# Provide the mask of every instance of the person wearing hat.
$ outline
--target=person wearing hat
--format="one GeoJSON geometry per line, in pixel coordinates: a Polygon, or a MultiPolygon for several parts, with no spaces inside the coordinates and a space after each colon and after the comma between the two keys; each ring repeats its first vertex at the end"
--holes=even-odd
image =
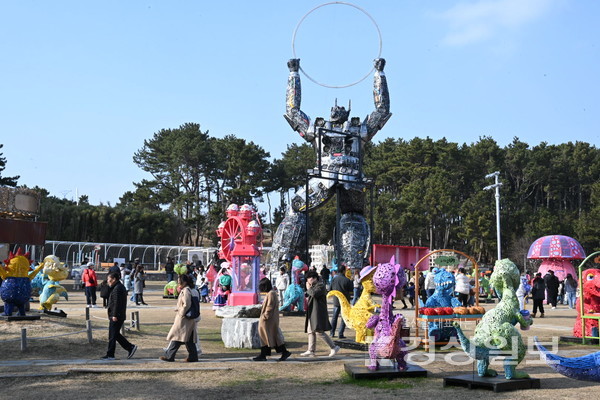
{"type": "Polygon", "coordinates": [[[97,278],[96,273],[93,268],[94,264],[93,262],[88,262],[82,276],[82,280],[85,286],[86,303],[88,308],[96,307],[96,300],[97,278]]]}

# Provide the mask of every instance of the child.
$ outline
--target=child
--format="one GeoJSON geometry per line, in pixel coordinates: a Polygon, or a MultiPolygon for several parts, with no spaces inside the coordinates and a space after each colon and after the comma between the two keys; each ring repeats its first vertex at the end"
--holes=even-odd
{"type": "Polygon", "coordinates": [[[104,280],[103,280],[99,286],[100,288],[100,296],[103,300],[103,307],[107,309],[109,294],[110,296],[110,287],[106,279],[104,280]]]}
{"type": "Polygon", "coordinates": [[[228,297],[230,293],[229,287],[218,284],[217,287],[216,296],[213,303],[213,310],[215,310],[226,305],[228,297]]]}
{"type": "Polygon", "coordinates": [[[209,291],[208,284],[206,280],[206,278],[202,277],[198,289],[200,294],[201,300],[204,304],[208,302],[208,297],[209,291]]]}

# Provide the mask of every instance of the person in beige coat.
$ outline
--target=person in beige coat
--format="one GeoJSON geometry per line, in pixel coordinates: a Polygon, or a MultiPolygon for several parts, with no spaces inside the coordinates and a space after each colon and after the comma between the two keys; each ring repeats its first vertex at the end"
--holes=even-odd
{"type": "Polygon", "coordinates": [[[199,294],[194,285],[192,278],[188,274],[179,275],[178,283],[181,288],[178,299],[175,319],[173,325],[168,334],[167,338],[170,342],[165,352],[167,356],[161,356],[160,360],[169,362],[173,362],[178,349],[184,343],[188,352],[188,357],[183,361],[188,362],[198,362],[198,353],[196,345],[197,339],[197,324],[201,317],[193,319],[186,317],[186,313],[189,311],[192,304],[192,297],[195,297],[199,308],[199,294]]]}
{"type": "Polygon", "coordinates": [[[279,330],[279,304],[277,291],[273,289],[271,282],[268,278],[264,278],[259,281],[259,291],[267,293],[263,302],[259,319],[258,331],[262,346],[260,355],[253,358],[253,361],[267,361],[266,357],[271,355],[271,348],[275,348],[276,352],[282,354],[278,361],[284,361],[290,357],[291,353],[286,348],[283,338],[279,330]]]}

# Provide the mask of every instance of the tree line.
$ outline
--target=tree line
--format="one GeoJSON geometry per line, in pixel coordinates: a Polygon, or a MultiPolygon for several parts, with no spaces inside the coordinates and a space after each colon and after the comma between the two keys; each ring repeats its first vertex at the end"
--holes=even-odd
{"type": "MultiPolygon", "coordinates": [[[[483,136],[471,144],[457,144],[444,139],[416,138],[409,140],[388,138],[365,146],[364,163],[366,176],[373,179],[373,203],[365,210],[368,218],[373,214],[375,226],[373,237],[374,243],[427,246],[431,248],[452,248],[466,252],[481,262],[492,262],[496,256],[496,222],[494,192],[482,188],[494,182],[485,174],[500,171],[501,193],[502,255],[521,263],[530,245],[538,237],[550,234],[561,234],[575,237],[589,253],[600,248],[600,229],[595,222],[600,220],[600,153],[596,147],[584,142],[550,145],[545,142],[532,146],[515,138],[508,146],[500,147],[492,137],[483,136]]],[[[216,138],[201,130],[199,124],[187,123],[177,128],[159,130],[133,155],[134,162],[151,176],[122,195],[117,205],[90,206],[84,197],[78,203],[55,198],[42,189],[42,220],[49,222],[48,240],[98,241],[195,245],[216,244],[215,228],[223,218],[226,207],[231,203],[266,203],[268,211],[262,218],[267,227],[275,231],[287,208],[291,192],[306,183],[306,170],[315,166],[315,151],[307,144],[291,143],[280,157],[270,161],[270,154],[254,143],[232,135],[216,138]]],[[[327,243],[332,239],[335,222],[335,200],[311,213],[311,244],[327,243]]],[[[0,174],[6,161],[0,157],[0,174]]]]}

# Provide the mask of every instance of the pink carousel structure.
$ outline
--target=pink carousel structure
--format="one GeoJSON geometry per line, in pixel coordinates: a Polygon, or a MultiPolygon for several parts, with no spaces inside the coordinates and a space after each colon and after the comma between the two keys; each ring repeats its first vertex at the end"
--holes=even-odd
{"type": "Polygon", "coordinates": [[[240,207],[232,203],[226,210],[227,220],[221,222],[216,231],[220,239],[219,257],[226,260],[231,267],[232,284],[231,293],[228,300],[228,305],[249,305],[258,304],[258,287],[260,264],[260,254],[259,239],[262,229],[258,215],[250,205],[245,204],[240,207]]]}
{"type": "Polygon", "coordinates": [[[543,276],[551,269],[560,281],[564,280],[569,273],[574,278],[578,276],[571,260],[583,260],[586,256],[584,250],[578,241],[570,237],[562,235],[550,235],[539,238],[533,242],[529,249],[527,256],[528,259],[542,259],[543,261],[538,270],[543,276]]]}

